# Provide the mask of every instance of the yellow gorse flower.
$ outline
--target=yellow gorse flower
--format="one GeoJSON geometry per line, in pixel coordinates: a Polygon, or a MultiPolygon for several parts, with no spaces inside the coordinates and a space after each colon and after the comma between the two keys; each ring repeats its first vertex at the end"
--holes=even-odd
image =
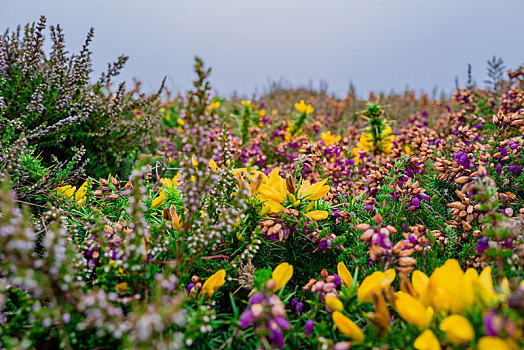
{"type": "Polygon", "coordinates": [[[361,148],[355,147],[357,148],[352,148],[352,150],[351,152],[353,157],[354,163],[355,165],[359,165],[360,161],[361,163],[360,154],[364,152],[363,151],[361,148]]]}
{"type": "Polygon", "coordinates": [[[340,135],[336,136],[331,134],[331,131],[326,131],[328,132],[321,133],[321,138],[324,142],[324,145],[327,146],[331,145],[331,144],[339,142],[341,140],[341,136],[340,135]]]}
{"type": "Polygon", "coordinates": [[[494,293],[490,267],[485,268],[479,276],[475,269],[471,268],[464,272],[457,261],[453,259],[448,259],[443,266],[437,268],[429,278],[420,271],[413,272],[412,282],[414,289],[418,295],[418,299],[427,306],[432,306],[436,312],[440,314],[448,312],[461,313],[470,308],[477,306],[482,307],[490,306],[498,300],[495,291],[494,293]]]}
{"type": "Polygon", "coordinates": [[[161,178],[162,187],[167,188],[171,188],[180,186],[178,181],[181,177],[181,174],[177,174],[172,178],[161,178]]]}
{"type": "Polygon", "coordinates": [[[225,277],[226,273],[224,269],[221,269],[215,273],[206,280],[202,286],[202,290],[201,293],[208,297],[211,297],[219,288],[225,284],[225,277]]]}
{"type": "Polygon", "coordinates": [[[116,284],[115,288],[119,294],[121,294],[127,291],[129,288],[128,284],[125,282],[121,282],[117,284],[116,284]]]}
{"type": "Polygon", "coordinates": [[[372,274],[364,279],[362,283],[359,287],[357,295],[358,299],[361,303],[368,302],[372,302],[372,293],[378,294],[391,285],[394,280],[396,276],[395,270],[389,268],[386,272],[377,271],[372,274]]]}
{"type": "Polygon", "coordinates": [[[210,104],[208,108],[209,110],[210,111],[214,109],[218,109],[221,105],[221,102],[219,101],[215,101],[210,104]]]}
{"type": "Polygon", "coordinates": [[[279,168],[277,167],[270,173],[266,180],[262,179],[262,182],[258,188],[259,198],[264,201],[264,207],[269,207],[271,212],[279,213],[283,211],[283,207],[282,204],[285,200],[287,196],[287,192],[286,188],[285,181],[279,174],[279,168]]]}
{"type": "Polygon", "coordinates": [[[304,181],[300,187],[298,191],[298,197],[300,200],[305,199],[311,200],[311,201],[320,199],[324,197],[328,192],[330,187],[326,183],[328,179],[325,179],[312,185],[309,180],[304,181]]]}
{"type": "Polygon", "coordinates": [[[496,337],[483,336],[479,340],[477,344],[477,349],[480,350],[515,350],[519,349],[519,346],[511,340],[504,340],[500,338],[496,337]]]}
{"type": "Polygon", "coordinates": [[[338,311],[334,311],[332,317],[334,322],[337,327],[340,331],[342,333],[346,336],[358,342],[362,342],[364,339],[364,335],[361,329],[352,321],[347,317],[338,311]]]}
{"type": "Polygon", "coordinates": [[[212,159],[210,159],[209,164],[208,164],[210,168],[214,170],[215,171],[219,170],[218,169],[217,163],[212,159]]]}
{"type": "Polygon", "coordinates": [[[448,340],[454,345],[459,345],[470,341],[475,338],[475,333],[473,328],[469,321],[463,316],[455,314],[447,317],[441,321],[439,326],[440,330],[444,331],[448,340]]]}
{"type": "Polygon", "coordinates": [[[279,290],[284,287],[291,278],[293,274],[293,266],[286,262],[280,264],[273,270],[272,274],[272,278],[275,282],[275,286],[272,291],[275,292],[279,290]]]}
{"type": "Polygon", "coordinates": [[[343,283],[349,288],[353,283],[353,278],[351,274],[344,263],[345,262],[339,262],[337,266],[337,272],[343,283]]]}
{"type": "Polygon", "coordinates": [[[169,211],[171,218],[172,228],[176,230],[178,230],[183,227],[182,217],[177,214],[176,209],[174,205],[171,205],[169,209],[169,211]]]}
{"type": "Polygon", "coordinates": [[[83,204],[86,202],[87,184],[86,180],[78,189],[78,191],[76,187],[69,185],[60,186],[55,189],[57,195],[65,199],[74,201],[79,204],[83,204]]]}
{"type": "MultiPolygon", "coordinates": [[[[393,145],[393,141],[395,140],[395,136],[391,135],[392,129],[389,125],[381,131],[380,139],[374,145],[374,139],[372,134],[367,132],[362,132],[358,143],[357,144],[357,150],[361,150],[365,152],[372,152],[375,146],[387,155],[391,152],[393,145]]],[[[358,151],[351,152],[355,155],[358,151]]]]}
{"type": "Polygon", "coordinates": [[[315,221],[319,221],[327,218],[328,216],[329,215],[327,211],[321,210],[314,210],[306,213],[306,216],[315,221]]]}
{"type": "Polygon", "coordinates": [[[441,348],[440,343],[435,335],[432,331],[428,329],[423,332],[418,336],[413,345],[415,349],[420,350],[440,350],[441,348]]]}
{"type": "Polygon", "coordinates": [[[166,196],[164,191],[160,191],[159,194],[159,196],[157,197],[152,201],[151,208],[157,208],[161,206],[165,201],[165,198],[166,196]]]}
{"type": "Polygon", "coordinates": [[[300,103],[295,103],[295,107],[298,112],[303,113],[310,114],[314,111],[313,107],[309,104],[306,105],[304,101],[305,100],[300,100],[300,103]]]}
{"type": "MultiPolygon", "coordinates": [[[[233,173],[237,178],[239,182],[246,180],[246,176],[249,184],[251,196],[258,195],[258,199],[263,202],[263,208],[259,215],[265,215],[269,213],[280,213],[284,209],[283,205],[286,198],[290,199],[291,203],[295,206],[299,205],[301,200],[306,199],[312,201],[320,199],[326,195],[330,187],[326,185],[327,179],[312,185],[308,180],[304,181],[298,191],[298,197],[288,191],[285,180],[280,176],[278,167],[275,167],[268,176],[261,172],[253,169],[244,168],[234,169],[233,173]]],[[[321,220],[327,218],[328,212],[321,210],[311,211],[312,206],[307,206],[305,210],[307,216],[314,220],[321,220]]]]}
{"type": "Polygon", "coordinates": [[[327,297],[325,300],[325,304],[328,309],[332,311],[337,311],[342,312],[344,308],[343,305],[343,304],[338,298],[334,297],[327,297]]]}
{"type": "Polygon", "coordinates": [[[373,146],[373,137],[371,133],[363,132],[360,137],[359,141],[356,146],[366,152],[370,152],[372,150],[373,146]]]}
{"type": "Polygon", "coordinates": [[[421,330],[427,329],[430,325],[433,317],[433,308],[430,306],[426,308],[422,302],[408,294],[404,292],[400,291],[394,294],[397,298],[395,302],[395,309],[404,320],[409,323],[414,325],[421,330]]]}

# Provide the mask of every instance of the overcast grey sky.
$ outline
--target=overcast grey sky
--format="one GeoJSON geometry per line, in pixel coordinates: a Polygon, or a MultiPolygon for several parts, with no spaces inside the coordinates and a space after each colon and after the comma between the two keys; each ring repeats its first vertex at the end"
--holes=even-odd
{"type": "Polygon", "coordinates": [[[474,77],[479,83],[485,79],[486,60],[494,55],[501,56],[511,69],[524,62],[524,0],[259,0],[141,0],[0,0],[0,26],[2,30],[38,20],[41,14],[47,15],[48,24],[60,23],[65,30],[67,46],[72,52],[79,49],[90,26],[95,27],[95,38],[92,45],[95,72],[99,73],[121,53],[131,56],[121,77],[130,82],[133,76],[143,81],[145,89],[157,88],[163,76],[168,76],[170,87],[179,90],[189,89],[193,76],[192,67],[194,55],[199,55],[213,68],[211,82],[220,94],[226,95],[236,90],[242,94],[249,94],[267,85],[268,81],[282,78],[296,85],[307,85],[311,80],[317,88],[321,79],[328,82],[330,91],[344,95],[351,80],[363,97],[370,91],[401,91],[407,86],[418,91],[431,91],[435,85],[449,93],[453,89],[455,76],[464,84],[468,62],[472,64],[474,77]]]}

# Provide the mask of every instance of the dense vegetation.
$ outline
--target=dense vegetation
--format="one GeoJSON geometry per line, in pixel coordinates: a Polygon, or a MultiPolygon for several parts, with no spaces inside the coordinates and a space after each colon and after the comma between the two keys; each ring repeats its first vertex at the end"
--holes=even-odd
{"type": "Polygon", "coordinates": [[[51,50],[44,52],[45,17],[37,23],[0,35],[0,348],[77,349],[149,348],[160,349],[192,348],[207,349],[249,348],[388,349],[518,349],[524,347],[524,174],[524,67],[506,71],[501,59],[488,60],[489,80],[483,89],[471,80],[450,97],[407,92],[359,99],[353,88],[343,100],[325,92],[274,86],[262,96],[247,98],[211,96],[208,69],[196,58],[194,89],[175,97],[160,84],[158,93],[149,95],[121,84],[115,89],[111,83],[128,59],[121,56],[98,80],[92,77],[89,46],[92,30],[79,54],[67,53],[61,27],[50,27],[51,50]]]}

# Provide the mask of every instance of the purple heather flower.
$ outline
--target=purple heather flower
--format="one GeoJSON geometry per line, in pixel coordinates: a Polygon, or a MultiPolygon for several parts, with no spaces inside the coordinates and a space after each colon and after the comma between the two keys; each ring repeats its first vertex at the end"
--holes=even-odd
{"type": "Polygon", "coordinates": [[[419,193],[418,196],[422,199],[428,201],[430,198],[427,194],[423,193],[419,193]]]}
{"type": "Polygon", "coordinates": [[[259,293],[255,293],[250,299],[250,305],[251,305],[263,302],[264,296],[262,293],[258,292],[259,293]]]}
{"type": "Polygon", "coordinates": [[[493,311],[489,311],[485,316],[483,320],[484,329],[486,333],[487,336],[489,336],[493,337],[498,335],[498,332],[496,328],[497,316],[495,312],[493,311]]]}
{"type": "Polygon", "coordinates": [[[341,280],[340,276],[338,274],[334,273],[333,275],[335,278],[334,284],[337,286],[341,286],[342,283],[341,280]]]}
{"type": "Polygon", "coordinates": [[[277,328],[278,329],[272,329],[270,326],[270,341],[276,346],[281,349],[283,349],[285,346],[283,339],[283,335],[281,331],[277,328]]]}
{"type": "Polygon", "coordinates": [[[506,248],[513,250],[514,249],[513,240],[510,238],[506,238],[506,239],[503,244],[506,248]]]}
{"type": "Polygon", "coordinates": [[[523,168],[523,166],[521,165],[519,166],[518,166],[515,172],[515,176],[519,177],[522,172],[523,168]]]}
{"type": "Polygon", "coordinates": [[[301,302],[297,302],[295,309],[296,314],[300,314],[302,312],[303,308],[303,303],[301,302]]]}
{"type": "Polygon", "coordinates": [[[189,285],[188,283],[187,289],[188,293],[190,293],[192,289],[193,289],[195,285],[194,283],[190,283],[189,285]]]}
{"type": "Polygon", "coordinates": [[[239,321],[239,326],[243,328],[246,328],[251,325],[255,318],[253,314],[250,309],[247,309],[246,311],[241,314],[239,321]]]}
{"type": "Polygon", "coordinates": [[[274,319],[279,328],[286,330],[290,329],[291,327],[291,326],[288,320],[283,316],[278,316],[274,319]]]}
{"type": "Polygon", "coordinates": [[[485,236],[484,236],[480,238],[477,244],[476,250],[477,254],[483,254],[485,250],[489,248],[489,237],[485,236]]]}
{"type": "Polygon", "coordinates": [[[309,319],[306,323],[304,327],[305,333],[308,337],[311,334],[314,329],[314,323],[313,319],[309,319]]]}
{"type": "Polygon", "coordinates": [[[414,208],[418,208],[420,206],[420,202],[418,198],[416,197],[415,196],[412,200],[412,204],[416,207],[414,208]]]}

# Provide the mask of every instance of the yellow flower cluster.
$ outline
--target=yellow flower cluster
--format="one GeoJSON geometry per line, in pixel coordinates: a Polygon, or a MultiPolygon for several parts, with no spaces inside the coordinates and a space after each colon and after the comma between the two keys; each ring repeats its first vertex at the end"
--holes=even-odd
{"type": "Polygon", "coordinates": [[[395,136],[392,133],[392,128],[389,126],[387,126],[382,130],[380,140],[375,141],[372,134],[367,132],[363,132],[360,137],[357,147],[352,149],[352,155],[354,156],[355,164],[359,165],[357,164],[360,162],[359,155],[360,152],[371,152],[375,151],[375,148],[388,156],[390,154],[393,146],[393,141],[395,140],[395,136]]]}
{"type": "MultiPolygon", "coordinates": [[[[401,291],[391,294],[392,290],[386,294],[394,309],[404,321],[415,326],[422,332],[416,339],[413,348],[421,350],[437,350],[441,349],[440,341],[430,328],[438,326],[441,331],[445,333],[447,341],[455,346],[465,344],[475,339],[475,331],[469,320],[465,316],[470,315],[473,309],[482,310],[494,305],[500,301],[498,296],[493,287],[490,267],[485,268],[479,275],[475,269],[470,268],[464,272],[456,260],[450,259],[442,266],[436,269],[430,277],[418,270],[413,272],[410,293],[401,291]]],[[[394,269],[390,269],[384,272],[377,271],[366,277],[358,287],[357,298],[362,303],[378,303],[375,307],[375,312],[380,313],[380,300],[384,301],[384,291],[390,287],[396,276],[394,269]]],[[[360,340],[360,329],[350,320],[342,314],[343,304],[336,298],[327,298],[326,303],[327,308],[333,312],[333,320],[343,334],[355,340],[360,340]]],[[[510,340],[486,336],[480,338],[477,344],[478,349],[516,349],[515,344],[510,340]]],[[[348,287],[353,285],[353,278],[342,261],[337,267],[337,271],[343,283],[348,287]]],[[[389,322],[389,314],[384,303],[383,313],[387,314],[386,322],[389,322]]]]}
{"type": "Polygon", "coordinates": [[[251,102],[252,101],[246,100],[242,100],[241,103],[244,107],[247,107],[252,108],[253,106],[251,102]]]}
{"type": "Polygon", "coordinates": [[[221,102],[219,101],[214,101],[216,102],[212,102],[208,107],[209,111],[211,111],[215,109],[217,109],[221,106],[221,102]]]}
{"type": "Polygon", "coordinates": [[[86,202],[87,184],[87,180],[77,189],[76,187],[69,185],[60,186],[55,189],[56,194],[61,197],[65,199],[74,201],[79,204],[83,204],[86,202]]]}
{"type": "MultiPolygon", "coordinates": [[[[412,278],[413,294],[401,291],[394,293],[394,308],[403,320],[423,331],[413,344],[416,349],[440,349],[440,344],[434,333],[429,329],[439,317],[446,317],[439,322],[439,329],[445,333],[447,339],[451,344],[456,345],[467,343],[475,338],[475,331],[465,315],[474,308],[483,309],[493,305],[498,299],[493,287],[490,267],[485,268],[479,275],[475,269],[470,268],[464,272],[456,260],[448,260],[444,265],[436,269],[430,277],[419,271],[414,271],[412,278]]],[[[393,269],[383,272],[376,272],[366,278],[359,287],[358,298],[361,302],[372,302],[372,293],[381,294],[383,289],[387,288],[395,277],[393,269]]],[[[494,339],[484,339],[483,343],[490,344],[494,339]]]]}
{"type": "Polygon", "coordinates": [[[331,131],[329,131],[321,133],[321,138],[324,142],[324,145],[327,146],[331,145],[331,144],[339,142],[341,139],[341,135],[336,136],[331,134],[331,131]]]}
{"type": "MultiPolygon", "coordinates": [[[[181,174],[177,174],[172,178],[161,178],[160,180],[164,189],[172,189],[180,185],[179,179],[181,178],[181,174]]],[[[151,208],[157,208],[164,204],[166,196],[165,192],[161,189],[158,196],[152,201],[151,208]]],[[[208,165],[213,171],[217,171],[218,167],[217,163],[211,158],[208,165]]],[[[193,167],[197,167],[198,163],[194,154],[191,159],[193,167]]],[[[194,182],[196,179],[192,176],[190,180],[194,182]]]]}
{"type": "Polygon", "coordinates": [[[305,104],[304,100],[300,100],[300,103],[295,103],[295,107],[298,112],[303,113],[309,114],[313,113],[314,109],[313,108],[310,104],[305,104]]]}
{"type": "MultiPolygon", "coordinates": [[[[248,176],[248,179],[251,195],[258,195],[258,199],[263,201],[263,208],[260,215],[265,215],[269,213],[279,213],[283,211],[283,204],[287,197],[294,206],[298,206],[303,200],[314,201],[323,198],[329,190],[329,186],[326,185],[327,179],[325,179],[312,185],[309,180],[303,181],[297,192],[298,193],[290,193],[286,185],[286,181],[279,175],[279,168],[277,167],[267,176],[262,172],[251,169],[243,168],[235,169],[233,172],[241,182],[248,176]]],[[[328,217],[328,212],[321,210],[311,210],[314,203],[311,202],[306,208],[306,215],[314,221],[322,220],[328,217]]]]}

